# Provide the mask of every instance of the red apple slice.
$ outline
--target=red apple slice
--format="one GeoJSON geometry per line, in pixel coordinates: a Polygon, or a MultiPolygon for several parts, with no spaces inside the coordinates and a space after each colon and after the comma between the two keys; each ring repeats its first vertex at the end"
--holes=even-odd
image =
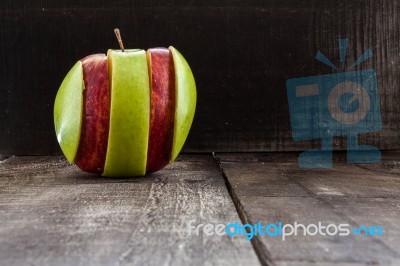
{"type": "Polygon", "coordinates": [[[147,51],[147,58],[148,60],[151,91],[150,102],[150,124],[148,152],[146,172],[150,173],[161,169],[167,165],[171,159],[171,155],[173,139],[175,107],[175,84],[174,63],[169,50],[165,48],[154,48],[147,51]]]}
{"type": "Polygon", "coordinates": [[[110,94],[107,61],[107,56],[103,54],[96,54],[85,57],[81,60],[83,67],[83,76],[85,87],[83,94],[83,110],[81,134],[80,142],[75,162],[79,168],[87,172],[102,173],[104,166],[106,157],[109,131],[110,109],[110,94]]]}

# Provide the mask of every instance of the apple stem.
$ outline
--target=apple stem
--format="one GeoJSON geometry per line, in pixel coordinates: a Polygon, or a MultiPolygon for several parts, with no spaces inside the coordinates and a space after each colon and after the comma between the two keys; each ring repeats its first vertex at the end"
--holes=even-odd
{"type": "Polygon", "coordinates": [[[120,47],[122,51],[123,53],[125,49],[124,48],[121,36],[120,31],[117,27],[116,29],[115,27],[114,32],[116,36],[120,47]]]}

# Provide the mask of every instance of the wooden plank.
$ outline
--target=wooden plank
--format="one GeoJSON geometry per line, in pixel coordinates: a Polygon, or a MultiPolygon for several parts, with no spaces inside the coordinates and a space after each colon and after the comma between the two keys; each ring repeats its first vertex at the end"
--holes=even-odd
{"type": "MultiPolygon", "coordinates": [[[[334,70],[313,59],[319,49],[336,65],[340,66],[338,44],[338,38],[348,38],[350,47],[347,56],[348,64],[353,62],[370,47],[375,55],[359,66],[359,69],[376,69],[377,75],[383,125],[382,132],[363,134],[361,138],[363,142],[385,149],[400,148],[400,106],[399,102],[400,96],[400,47],[399,0],[350,1],[345,0],[267,1],[263,0],[241,1],[133,1],[129,0],[65,1],[38,0],[34,1],[15,0],[11,1],[0,1],[0,53],[0,154],[17,155],[40,154],[44,155],[60,153],[53,127],[52,114],[56,92],[64,77],[75,62],[86,55],[105,52],[118,46],[112,31],[116,26],[121,29],[126,48],[145,48],[174,45],[185,56],[193,70],[198,88],[198,104],[193,126],[185,147],[186,152],[223,151],[252,151],[303,150],[311,146],[318,147],[319,141],[296,142],[292,141],[285,81],[290,78],[336,73],[344,69],[334,70]]],[[[337,148],[343,148],[344,140],[339,138],[337,148]]]]}
{"type": "Polygon", "coordinates": [[[272,264],[281,265],[363,265],[367,264],[396,265],[400,263],[400,198],[400,152],[384,154],[382,163],[377,165],[350,165],[345,162],[344,154],[335,154],[335,160],[333,169],[300,169],[297,165],[297,154],[292,153],[280,154],[217,154],[236,204],[241,211],[242,219],[254,224],[261,220],[264,224],[280,222],[294,224],[294,222],[305,224],[349,224],[351,228],[357,228],[362,225],[368,226],[379,225],[383,228],[384,236],[359,236],[352,234],[345,236],[305,236],[299,231],[301,235],[289,237],[284,241],[279,237],[257,236],[253,241],[272,264]]]}
{"type": "Polygon", "coordinates": [[[225,186],[224,180],[212,155],[180,156],[178,161],[159,172],[145,177],[126,179],[111,179],[85,173],[70,165],[61,157],[14,157],[0,163],[0,260],[2,265],[255,265],[260,264],[249,241],[243,239],[224,236],[189,235],[186,224],[191,220],[195,220],[194,225],[202,223],[226,224],[239,218],[225,186]]]}

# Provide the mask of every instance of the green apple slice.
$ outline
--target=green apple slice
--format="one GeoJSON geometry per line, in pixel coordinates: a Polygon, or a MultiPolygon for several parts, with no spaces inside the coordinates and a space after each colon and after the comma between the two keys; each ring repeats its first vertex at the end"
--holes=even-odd
{"type": "Polygon", "coordinates": [[[67,74],[60,87],[55,100],[54,109],[54,119],[55,129],[58,141],[63,152],[69,163],[73,163],[78,149],[80,140],[82,119],[83,99],[83,93],[84,87],[82,62],[78,61],[67,74]]]}
{"type": "Polygon", "coordinates": [[[181,54],[174,47],[170,46],[169,49],[171,52],[173,57],[175,74],[176,99],[174,131],[172,152],[171,155],[171,162],[175,160],[183,146],[188,135],[194,116],[196,105],[196,87],[194,78],[191,70],[187,62],[181,54]]]}
{"type": "Polygon", "coordinates": [[[109,77],[111,84],[111,96],[110,125],[106,160],[103,175],[116,177],[125,176],[137,176],[144,175],[146,171],[147,152],[149,131],[150,105],[150,91],[149,78],[146,54],[144,50],[126,50],[123,52],[119,50],[109,50],[107,54],[109,66],[109,77]]]}

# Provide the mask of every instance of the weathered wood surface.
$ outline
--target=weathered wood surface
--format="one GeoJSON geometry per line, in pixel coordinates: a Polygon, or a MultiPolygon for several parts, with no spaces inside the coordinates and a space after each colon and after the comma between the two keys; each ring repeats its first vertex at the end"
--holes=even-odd
{"type": "Polygon", "coordinates": [[[99,177],[81,172],[76,167],[67,165],[66,161],[60,157],[14,157],[0,163],[0,265],[258,265],[259,261],[250,243],[242,238],[233,238],[226,236],[189,235],[187,231],[187,222],[195,220],[194,224],[207,223],[226,223],[240,220],[226,188],[224,180],[212,155],[201,155],[195,156],[185,155],[164,170],[146,177],[129,179],[114,179],[99,177]]]}
{"type": "Polygon", "coordinates": [[[89,54],[104,53],[109,49],[119,47],[112,31],[116,26],[121,29],[126,48],[144,48],[174,45],[185,56],[193,70],[198,88],[198,105],[192,129],[185,147],[186,151],[196,152],[213,151],[253,151],[302,150],[319,142],[296,142],[292,141],[285,81],[290,78],[336,73],[344,69],[335,70],[313,59],[319,49],[336,65],[340,65],[338,38],[348,38],[350,46],[347,55],[347,62],[351,64],[370,47],[375,56],[360,65],[359,69],[376,69],[383,124],[382,132],[362,135],[362,141],[372,145],[377,145],[382,149],[400,148],[400,132],[398,126],[400,122],[400,22],[400,2],[396,0],[375,0],[363,1],[335,0],[237,1],[183,0],[161,1],[104,0],[88,1],[76,0],[62,1],[40,0],[33,1],[19,0],[1,0],[0,5],[0,122],[0,154],[13,155],[55,154],[60,152],[54,132],[52,115],[55,96],[63,78],[76,61],[89,54]]]}
{"type": "Polygon", "coordinates": [[[228,181],[228,186],[242,217],[242,221],[253,223],[261,221],[265,224],[278,222],[291,223],[316,224],[320,221],[324,224],[335,224],[348,223],[351,227],[379,225],[384,229],[384,235],[375,237],[350,235],[341,237],[305,236],[288,237],[284,242],[279,237],[257,236],[253,241],[257,248],[263,251],[265,259],[272,265],[400,265],[400,152],[384,154],[382,163],[374,165],[348,165],[343,160],[343,154],[336,157],[333,169],[299,169],[297,165],[297,154],[218,154],[221,166],[228,181]]]}
{"type": "Polygon", "coordinates": [[[400,152],[384,153],[382,164],[349,165],[344,162],[342,154],[336,155],[333,169],[299,169],[297,165],[297,155],[292,153],[217,154],[215,159],[210,155],[184,155],[164,170],[146,177],[130,179],[111,179],[84,173],[73,166],[69,166],[62,157],[13,157],[0,163],[0,265],[261,265],[295,266],[318,265],[400,265],[400,152]],[[226,224],[240,220],[244,223],[254,223],[261,221],[265,224],[278,222],[312,224],[348,223],[351,227],[379,225],[384,229],[384,236],[356,236],[351,234],[345,237],[290,236],[283,242],[280,237],[256,236],[251,243],[241,237],[188,235],[187,224],[190,220],[195,220],[194,224],[226,224]],[[217,160],[222,168],[224,177],[218,168],[217,160]]]}

